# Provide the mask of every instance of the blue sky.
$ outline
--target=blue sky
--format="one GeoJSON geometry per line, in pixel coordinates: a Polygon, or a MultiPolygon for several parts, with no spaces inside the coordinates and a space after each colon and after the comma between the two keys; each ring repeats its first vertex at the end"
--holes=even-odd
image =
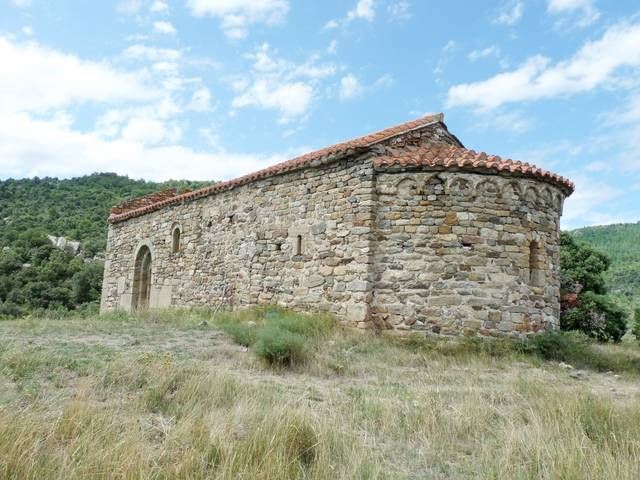
{"type": "Polygon", "coordinates": [[[69,177],[107,170],[137,178],[228,179],[308,151],[433,112],[444,112],[446,125],[468,147],[529,162],[571,178],[578,188],[565,205],[563,228],[640,220],[640,4],[636,1],[572,0],[438,1],[422,0],[127,0],[107,2],[24,0],[0,0],[0,178],[43,176],[69,177]]]}

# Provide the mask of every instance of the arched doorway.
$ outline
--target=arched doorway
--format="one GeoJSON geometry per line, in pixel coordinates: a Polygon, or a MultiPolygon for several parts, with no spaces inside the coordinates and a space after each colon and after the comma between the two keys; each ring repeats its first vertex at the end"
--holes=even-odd
{"type": "Polygon", "coordinates": [[[135,259],[134,272],[133,292],[132,305],[134,310],[144,310],[148,308],[149,304],[151,280],[151,260],[152,262],[151,252],[148,246],[144,245],[139,250],[135,259]]]}

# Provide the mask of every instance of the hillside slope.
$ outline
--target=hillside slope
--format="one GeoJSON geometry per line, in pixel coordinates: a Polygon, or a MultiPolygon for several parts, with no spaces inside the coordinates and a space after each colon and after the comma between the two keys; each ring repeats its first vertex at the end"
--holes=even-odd
{"type": "Polygon", "coordinates": [[[130,198],[169,188],[197,188],[205,183],[199,182],[173,181],[160,183],[137,180],[106,173],[65,180],[55,178],[12,180],[0,181],[0,318],[18,316],[39,310],[72,310],[85,307],[94,308],[100,296],[103,267],[101,259],[106,247],[107,218],[110,207],[130,198]],[[47,235],[80,241],[80,249],[71,251],[52,245],[47,235]]]}
{"type": "Polygon", "coordinates": [[[28,230],[36,229],[52,235],[80,241],[86,254],[91,255],[104,251],[106,244],[106,221],[110,207],[125,200],[167,188],[191,189],[206,185],[213,182],[170,181],[162,183],[131,179],[111,173],[99,173],[71,179],[40,178],[0,181],[0,248],[11,245],[20,234],[28,230]]]}
{"type": "Polygon", "coordinates": [[[633,305],[640,306],[640,222],[631,224],[622,224],[588,227],[574,230],[570,232],[574,237],[587,243],[608,256],[611,260],[611,265],[605,276],[608,288],[611,292],[627,306],[633,305]]]}

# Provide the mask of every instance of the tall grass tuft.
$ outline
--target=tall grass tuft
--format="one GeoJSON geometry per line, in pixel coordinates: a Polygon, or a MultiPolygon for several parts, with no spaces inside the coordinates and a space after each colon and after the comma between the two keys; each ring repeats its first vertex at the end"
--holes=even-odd
{"type": "Polygon", "coordinates": [[[308,358],[310,352],[318,347],[318,342],[325,339],[333,333],[337,327],[337,322],[331,317],[324,315],[308,315],[287,311],[277,308],[264,308],[255,311],[254,316],[243,314],[224,314],[218,318],[216,324],[231,337],[235,343],[251,348],[257,357],[274,366],[289,367],[304,363],[308,358]]]}
{"type": "Polygon", "coordinates": [[[400,478],[573,479],[610,478],[634,480],[640,478],[640,394],[637,364],[640,350],[635,342],[602,346],[578,335],[546,334],[526,340],[500,339],[432,338],[416,334],[403,337],[344,329],[328,318],[263,308],[241,312],[209,314],[188,311],[108,318],[40,320],[0,322],[0,400],[0,479],[222,479],[391,479],[400,478]],[[252,332],[240,337],[250,350],[229,345],[234,327],[252,332]],[[578,374],[569,368],[557,368],[560,361],[589,370],[578,374]]]}
{"type": "Polygon", "coordinates": [[[275,326],[269,326],[260,330],[254,350],[257,356],[263,359],[272,365],[289,366],[303,362],[305,360],[307,351],[306,339],[303,335],[275,326]]]}

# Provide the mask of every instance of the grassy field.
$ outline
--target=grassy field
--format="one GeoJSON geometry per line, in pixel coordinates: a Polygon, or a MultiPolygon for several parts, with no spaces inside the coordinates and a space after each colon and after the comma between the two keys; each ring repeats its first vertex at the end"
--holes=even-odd
{"type": "Polygon", "coordinates": [[[309,317],[268,309],[212,316],[206,312],[160,312],[138,317],[121,315],[60,319],[35,318],[0,322],[0,479],[184,478],[263,479],[419,478],[572,479],[599,478],[640,479],[640,349],[630,342],[619,346],[596,346],[570,336],[550,337],[533,344],[507,341],[485,342],[377,335],[342,329],[329,318],[309,317]]]}

